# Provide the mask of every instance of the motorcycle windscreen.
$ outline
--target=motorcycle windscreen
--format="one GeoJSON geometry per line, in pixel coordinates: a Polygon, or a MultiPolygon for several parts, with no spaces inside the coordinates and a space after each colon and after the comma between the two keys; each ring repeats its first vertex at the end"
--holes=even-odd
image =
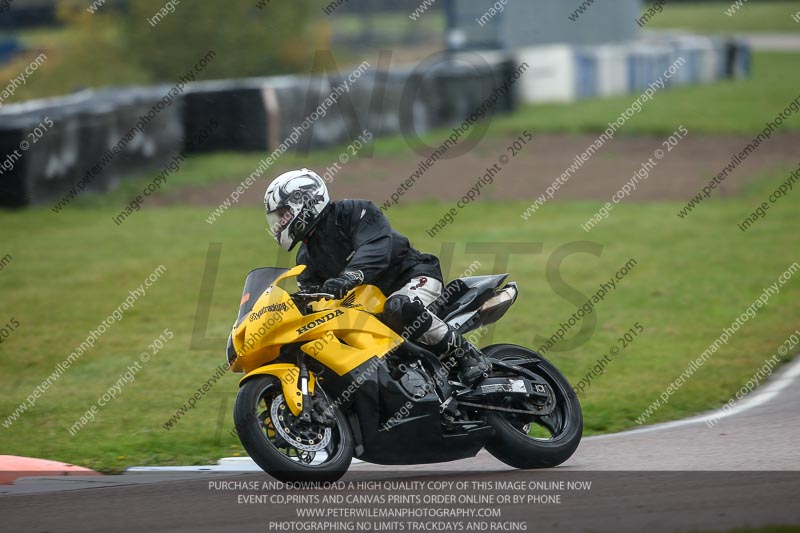
{"type": "Polygon", "coordinates": [[[236,322],[234,327],[238,327],[244,318],[251,313],[254,304],[264,292],[276,279],[289,270],[285,268],[267,267],[263,267],[251,271],[246,278],[238,315],[236,322]]]}

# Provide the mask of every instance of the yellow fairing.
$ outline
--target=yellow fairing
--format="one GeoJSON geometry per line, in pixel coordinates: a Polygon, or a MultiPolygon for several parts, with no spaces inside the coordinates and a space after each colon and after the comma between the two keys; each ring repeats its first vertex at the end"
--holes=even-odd
{"type": "MultiPolygon", "coordinates": [[[[248,373],[243,380],[260,373],[275,374],[267,369],[282,365],[271,365],[263,369],[270,362],[277,358],[283,345],[302,342],[301,350],[340,375],[346,374],[373,357],[382,357],[403,342],[403,338],[372,315],[382,311],[386,298],[377,287],[367,285],[358,287],[341,300],[318,301],[312,304],[312,312],[305,316],[297,309],[288,292],[279,286],[282,281],[296,276],[305,269],[305,265],[299,265],[280,276],[254,303],[251,314],[245,317],[232,333],[233,344],[237,357],[231,368],[235,371],[248,373]]],[[[290,365],[295,375],[284,374],[285,380],[281,378],[285,399],[296,397],[298,377],[295,365],[290,365]]],[[[291,409],[295,402],[288,402],[291,409]]]]}

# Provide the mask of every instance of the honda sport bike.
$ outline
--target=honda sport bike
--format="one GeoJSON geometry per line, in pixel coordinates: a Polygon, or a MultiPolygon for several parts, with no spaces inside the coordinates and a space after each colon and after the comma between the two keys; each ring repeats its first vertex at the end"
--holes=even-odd
{"type": "MultiPolygon", "coordinates": [[[[469,386],[457,381],[455,357],[437,355],[428,347],[409,341],[380,321],[385,297],[376,286],[360,285],[339,301],[325,293],[290,292],[305,265],[289,269],[260,267],[248,274],[237,319],[228,341],[227,354],[233,371],[244,373],[234,408],[235,429],[246,451],[263,470],[279,480],[329,482],[339,479],[347,470],[353,458],[382,465],[419,464],[451,461],[475,456],[483,448],[505,464],[522,469],[548,468],[561,464],[573,454],[581,440],[583,423],[579,401],[567,380],[548,360],[532,350],[511,344],[495,344],[482,349],[492,364],[492,371],[469,386]]],[[[498,321],[515,301],[519,290],[513,281],[502,287],[506,274],[458,278],[446,285],[440,298],[428,309],[463,333],[498,321]]]]}

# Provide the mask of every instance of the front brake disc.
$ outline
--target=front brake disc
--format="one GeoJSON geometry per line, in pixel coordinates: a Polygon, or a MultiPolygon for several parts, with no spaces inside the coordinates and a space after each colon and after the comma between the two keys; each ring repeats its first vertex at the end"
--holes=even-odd
{"type": "Polygon", "coordinates": [[[332,428],[323,428],[318,424],[302,421],[293,415],[287,406],[282,393],[273,400],[270,410],[271,417],[276,431],[291,446],[307,452],[316,452],[322,450],[329,444],[332,437],[332,428]]]}

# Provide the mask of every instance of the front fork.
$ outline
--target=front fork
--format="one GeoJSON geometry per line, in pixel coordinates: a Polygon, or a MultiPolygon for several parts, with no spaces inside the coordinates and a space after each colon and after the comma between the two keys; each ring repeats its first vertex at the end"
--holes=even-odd
{"type": "Polygon", "coordinates": [[[316,378],[313,373],[309,371],[305,361],[305,354],[299,354],[295,364],[281,363],[266,365],[251,372],[240,380],[240,386],[247,380],[256,375],[271,375],[276,377],[280,380],[284,398],[286,405],[294,416],[305,422],[315,422],[327,427],[335,426],[335,419],[332,408],[324,397],[324,392],[320,395],[315,394],[316,378]]]}
{"type": "Polygon", "coordinates": [[[294,416],[301,417],[305,410],[311,407],[310,403],[314,394],[316,378],[306,367],[304,371],[295,364],[283,363],[276,363],[263,366],[249,373],[239,381],[240,387],[244,382],[257,375],[272,375],[280,380],[285,402],[294,416]],[[301,379],[301,373],[304,374],[304,380],[301,379]]]}
{"type": "Polygon", "coordinates": [[[300,419],[308,422],[311,421],[312,403],[309,394],[309,385],[310,375],[305,360],[305,354],[301,351],[297,356],[297,367],[299,371],[298,379],[299,383],[299,388],[301,395],[302,408],[299,417],[300,419]]]}

